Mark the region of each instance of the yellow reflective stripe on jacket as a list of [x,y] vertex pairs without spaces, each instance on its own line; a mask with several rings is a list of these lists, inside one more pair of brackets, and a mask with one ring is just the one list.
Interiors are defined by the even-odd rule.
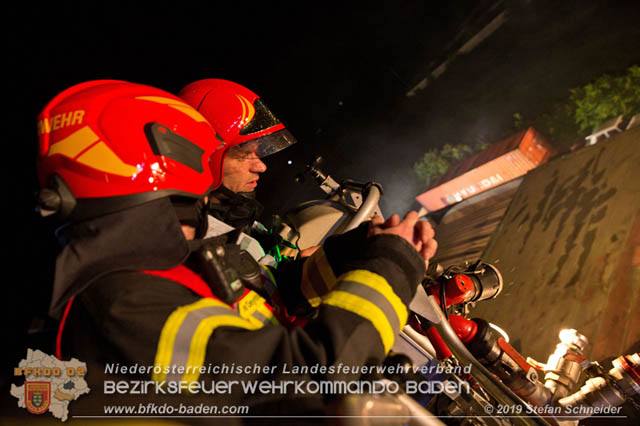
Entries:
[[390,303],[398,317],[400,324],[398,328],[398,333],[405,324],[408,318],[408,312],[407,308],[400,298],[396,294],[385,278],[377,274],[367,270],[356,270],[345,273],[341,278],[341,282],[355,281],[367,286],[382,294],[386,300]]
[[269,324],[270,325],[278,325],[280,324],[278,320],[274,314],[273,311],[269,310],[266,306],[262,305],[255,310],[252,314],[251,318],[258,321],[260,324],[265,325]]
[[214,330],[220,326],[233,326],[250,330],[260,329],[264,324],[250,324],[247,320],[231,315],[221,315],[219,316],[213,316],[205,319],[198,325],[197,329],[192,338],[191,343],[188,360],[186,364],[187,368],[182,380],[189,382],[197,380],[200,374],[199,368],[203,366],[209,339]]
[[250,290],[246,295],[236,302],[235,309],[240,315],[243,318],[255,325],[278,324],[274,314],[271,310],[267,308],[265,299],[255,292]]
[[406,307],[383,277],[372,272],[364,270],[356,270],[344,274],[340,277],[338,286],[330,293],[322,299],[322,303],[350,311],[370,321],[379,334],[386,354],[391,349],[396,336],[407,321],[408,312]]
[[326,295],[330,291],[335,287],[337,280],[333,271],[327,259],[323,248],[321,247],[303,263],[303,273],[301,286],[301,290],[307,301],[312,307],[316,307],[320,305],[322,296]]
[[209,298],[203,298],[196,302],[176,309],[165,322],[160,336],[154,365],[160,368],[152,376],[154,381],[173,380],[181,380],[181,375],[166,371],[174,366],[181,367],[192,367],[186,369],[183,380],[196,380],[199,375],[199,367],[203,365],[207,346],[210,336],[217,327],[224,326],[230,326],[250,330],[260,329],[263,325],[252,323],[243,318],[223,302]]

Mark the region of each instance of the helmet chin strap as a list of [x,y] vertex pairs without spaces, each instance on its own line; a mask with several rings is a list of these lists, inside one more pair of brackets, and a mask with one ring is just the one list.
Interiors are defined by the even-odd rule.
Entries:
[[241,228],[247,226],[251,226],[263,210],[263,206],[255,199],[255,191],[238,193],[234,192],[222,185],[210,194],[209,209],[209,214],[222,221],[236,228]]

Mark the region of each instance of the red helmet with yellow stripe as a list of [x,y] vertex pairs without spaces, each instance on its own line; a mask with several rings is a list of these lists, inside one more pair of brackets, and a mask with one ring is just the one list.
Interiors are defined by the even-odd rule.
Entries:
[[38,175],[41,186],[39,204],[43,214],[57,213],[62,217],[76,219],[93,217],[130,207],[158,198],[174,195],[199,198],[220,185],[222,177],[222,144],[212,127],[200,113],[175,96],[154,87],[115,80],[99,80],[78,84],[60,93],[43,109],[38,118],[39,151],[38,156]]
[[200,112],[213,126],[218,134],[226,143],[225,150],[250,141],[256,144],[257,149],[256,154],[261,158],[279,151],[295,143],[295,139],[285,127],[266,106],[257,94],[239,84],[230,81],[219,79],[204,79],[188,84],[179,93],[180,97]]

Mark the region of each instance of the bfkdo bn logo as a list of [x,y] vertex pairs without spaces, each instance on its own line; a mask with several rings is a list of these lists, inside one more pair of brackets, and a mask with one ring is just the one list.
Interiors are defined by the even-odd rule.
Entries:
[[51,382],[25,382],[25,403],[28,411],[34,414],[42,414],[49,409],[51,392]]
[[74,359],[67,361],[61,361],[38,350],[28,350],[26,359],[21,360],[18,367],[14,368],[14,377],[24,377],[24,382],[22,386],[11,385],[10,394],[18,399],[18,406],[25,409],[34,414],[42,414],[48,411],[55,417],[63,421],[68,420],[68,408],[70,403],[82,395],[88,393],[90,389],[84,379],[87,371],[86,364]]

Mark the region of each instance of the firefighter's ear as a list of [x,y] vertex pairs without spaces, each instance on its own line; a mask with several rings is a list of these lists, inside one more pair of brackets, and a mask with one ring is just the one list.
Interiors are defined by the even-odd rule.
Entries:
[[74,209],[77,203],[76,199],[62,178],[58,174],[53,174],[46,187],[37,192],[36,197],[37,211],[44,217],[52,215],[56,215],[60,220],[68,217]]

